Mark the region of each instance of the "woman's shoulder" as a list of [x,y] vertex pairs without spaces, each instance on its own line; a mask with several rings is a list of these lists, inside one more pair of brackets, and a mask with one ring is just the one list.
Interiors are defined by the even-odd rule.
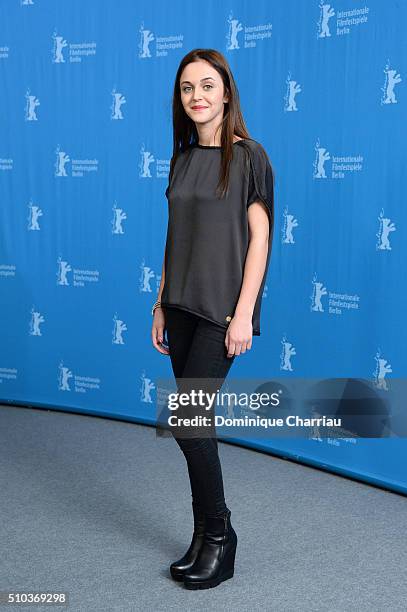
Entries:
[[246,148],[249,152],[252,152],[259,155],[266,155],[267,157],[267,153],[264,147],[261,143],[256,140],[252,138],[246,138],[235,141],[235,144],[239,144]]
[[235,142],[235,144],[239,144],[246,151],[246,155],[251,161],[254,166],[260,170],[261,168],[264,172],[266,166],[271,166],[271,162],[268,153],[265,148],[261,143],[256,140],[251,138],[247,138]]
[[262,199],[268,203],[270,209],[272,209],[273,203],[274,177],[272,166],[267,152],[261,143],[251,138],[240,141],[238,142],[245,148],[250,167],[250,178],[254,186],[256,193],[261,196]]

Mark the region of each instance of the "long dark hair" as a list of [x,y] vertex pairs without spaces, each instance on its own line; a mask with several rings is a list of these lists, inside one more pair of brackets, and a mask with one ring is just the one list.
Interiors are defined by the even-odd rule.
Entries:
[[191,51],[181,60],[175,77],[172,106],[173,124],[173,151],[170,166],[170,183],[172,176],[177,156],[192,145],[199,142],[199,138],[194,121],[186,113],[181,102],[180,80],[182,72],[189,63],[201,60],[205,60],[215,68],[222,78],[224,89],[224,96],[228,95],[229,100],[224,106],[223,119],[221,125],[221,161],[220,176],[217,188],[220,192],[220,198],[226,194],[229,180],[229,170],[233,152],[233,138],[234,134],[242,138],[251,138],[244,121],[240,107],[239,93],[232,73],[225,57],[218,50],[197,48]]

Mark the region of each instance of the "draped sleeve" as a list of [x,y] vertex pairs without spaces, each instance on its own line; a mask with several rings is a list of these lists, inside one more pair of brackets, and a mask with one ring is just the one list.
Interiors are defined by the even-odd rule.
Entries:
[[262,200],[270,212],[273,214],[274,202],[274,181],[273,172],[268,158],[262,147],[257,142],[255,147],[251,143],[246,148],[249,154],[249,186],[247,203],[247,207],[256,200]]
[[267,154],[265,150],[260,143],[252,139],[238,141],[245,147],[247,154],[247,162],[246,171],[249,177],[246,204],[246,212],[254,201],[260,201],[263,203],[268,216],[269,224],[267,258],[263,277],[254,308],[253,325],[253,335],[260,335],[260,318],[262,298],[266,282],[271,256],[274,228],[274,175],[272,167]]
[[267,211],[269,220],[269,239],[271,244],[274,227],[274,177],[273,170],[267,155],[262,146],[255,141],[244,141],[245,147],[248,153],[249,163],[249,176],[248,193],[246,207],[249,208],[250,204],[259,200],[263,202]]

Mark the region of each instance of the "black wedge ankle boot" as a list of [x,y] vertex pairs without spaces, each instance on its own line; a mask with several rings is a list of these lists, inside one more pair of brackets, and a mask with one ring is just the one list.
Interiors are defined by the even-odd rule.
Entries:
[[220,517],[212,517],[206,516],[206,523],[203,543],[196,560],[192,567],[184,573],[184,586],[189,589],[202,589],[211,588],[232,577],[234,573],[234,565],[237,542],[237,536],[231,524],[230,519],[231,511],[228,509],[226,513]]
[[192,566],[196,559],[203,542],[205,526],[205,515],[202,509],[196,504],[192,502],[194,521],[194,529],[191,543],[187,551],[183,557],[170,565],[170,571],[172,578],[177,581],[182,581],[184,577],[184,573]]

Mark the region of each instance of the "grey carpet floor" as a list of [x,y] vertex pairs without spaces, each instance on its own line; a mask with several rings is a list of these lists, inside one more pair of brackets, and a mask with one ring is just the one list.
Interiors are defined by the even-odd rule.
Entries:
[[[182,555],[189,544],[192,526],[190,493],[185,460],[173,438],[157,438],[154,428],[115,420],[54,411],[4,406],[0,410],[0,523],[1,527],[0,590],[68,592],[70,608],[20,605],[19,610],[122,611],[264,611],[390,611],[407,610],[407,560],[406,549],[407,499],[403,496],[267,454],[220,442],[226,499],[239,540],[234,577],[211,590],[189,591],[169,577],[168,564]],[[17,607],[3,605],[0,609],[11,610]]]

